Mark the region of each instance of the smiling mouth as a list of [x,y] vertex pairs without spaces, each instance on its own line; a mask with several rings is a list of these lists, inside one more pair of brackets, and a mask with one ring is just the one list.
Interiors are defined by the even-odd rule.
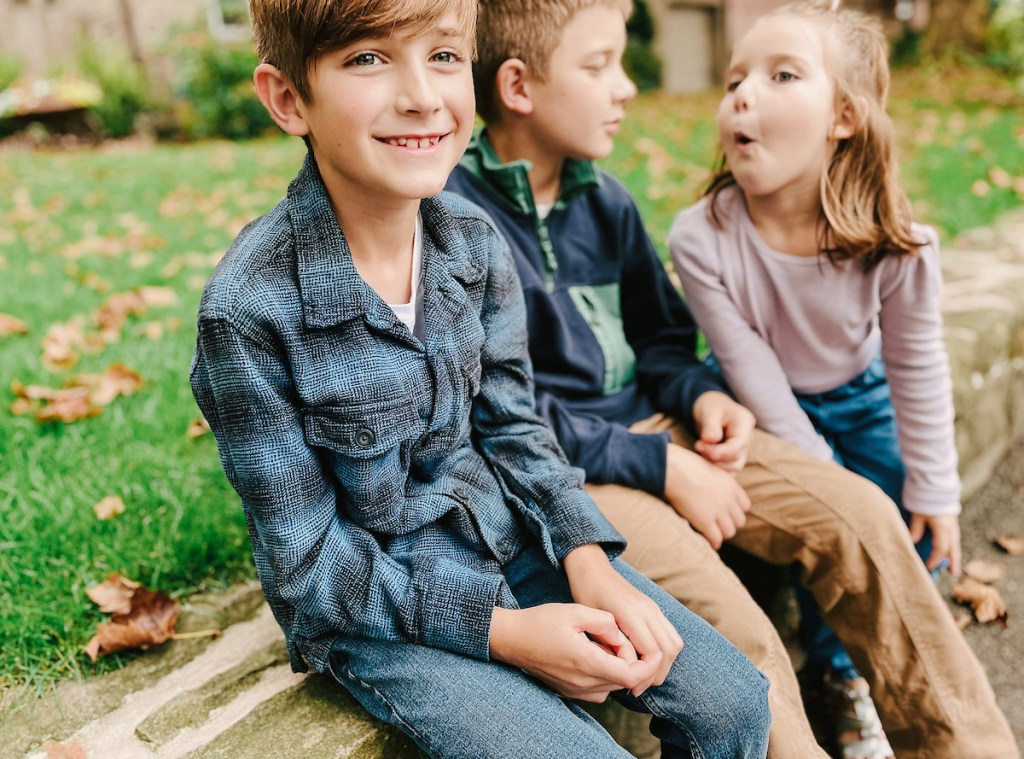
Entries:
[[387,137],[377,138],[377,140],[393,147],[400,147],[412,150],[421,150],[430,148],[435,146],[447,136],[447,134],[434,134],[436,135]]

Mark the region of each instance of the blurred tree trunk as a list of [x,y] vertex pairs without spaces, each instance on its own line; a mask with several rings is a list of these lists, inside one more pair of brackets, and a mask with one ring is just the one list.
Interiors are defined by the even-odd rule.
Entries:
[[118,4],[122,26],[124,30],[125,37],[129,47],[132,59],[136,63],[140,70],[144,72],[145,66],[145,60],[141,45],[135,27],[130,0],[119,0]]
[[930,21],[924,37],[924,52],[930,56],[941,55],[949,47],[955,45],[968,50],[979,51],[984,48],[984,38],[990,11],[990,0],[930,0]]

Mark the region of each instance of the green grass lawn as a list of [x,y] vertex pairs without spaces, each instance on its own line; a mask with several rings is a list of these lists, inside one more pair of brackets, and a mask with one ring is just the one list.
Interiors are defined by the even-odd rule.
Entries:
[[[199,415],[187,385],[199,292],[215,261],[244,222],[269,209],[283,193],[304,152],[298,140],[279,138],[246,143],[148,146],[127,144],[72,152],[0,150],[0,311],[27,322],[29,333],[0,338],[0,687],[47,683],[117,667],[118,655],[92,663],[80,652],[102,618],[84,591],[114,571],[183,599],[200,590],[214,590],[254,575],[241,508],[221,471],[212,437],[189,438],[185,431]],[[920,217],[938,226],[945,237],[989,221],[1024,197],[1024,122],[1021,103],[995,73],[901,72],[894,88],[894,111],[902,137],[903,175]],[[622,178],[636,195],[660,250],[674,214],[697,197],[713,158],[715,93],[691,97],[645,95],[633,104],[617,150],[604,166]],[[44,423],[10,413],[12,382],[58,387],[79,373],[98,373],[113,363],[123,363],[140,373],[145,385],[133,395],[116,399],[96,417],[68,424]],[[92,315],[111,295],[145,285],[171,288],[179,296],[176,305],[154,306],[127,321],[118,339],[95,352],[83,352],[73,369],[50,370],[41,359],[47,329],[78,317],[88,329]],[[97,518],[92,506],[111,494],[123,498],[125,513],[104,522]]]

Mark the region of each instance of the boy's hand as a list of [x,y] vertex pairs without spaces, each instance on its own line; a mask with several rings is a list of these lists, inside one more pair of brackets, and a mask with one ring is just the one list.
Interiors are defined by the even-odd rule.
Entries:
[[660,659],[641,661],[629,641],[616,624],[613,614],[578,604],[556,604],[552,603],[521,610],[494,609],[490,633],[490,653],[492,658],[520,668],[538,678],[562,696],[597,703],[603,702],[611,692],[623,689],[632,690],[654,678]]
[[926,516],[912,513],[909,528],[912,541],[916,544],[924,537],[926,528],[930,528],[932,536],[932,552],[926,562],[927,569],[932,572],[943,560],[948,559],[950,575],[959,576],[961,572],[962,553],[959,520],[959,516]]
[[732,538],[745,523],[751,504],[750,498],[733,476],[696,454],[680,446],[669,443],[667,455],[665,498],[681,516],[688,520],[691,526],[705,537],[714,549],[718,550],[724,541]]
[[745,465],[756,422],[754,415],[746,408],[724,393],[716,391],[709,391],[700,395],[692,407],[692,413],[700,438],[694,443],[695,450],[706,459],[733,474],[738,474]]
[[584,545],[569,553],[563,562],[574,600],[588,607],[610,612],[619,628],[625,635],[640,661],[652,664],[655,668],[648,677],[632,686],[629,691],[638,698],[648,687],[661,685],[683,646],[683,640],[655,602],[633,586],[614,569],[601,548],[595,545]]

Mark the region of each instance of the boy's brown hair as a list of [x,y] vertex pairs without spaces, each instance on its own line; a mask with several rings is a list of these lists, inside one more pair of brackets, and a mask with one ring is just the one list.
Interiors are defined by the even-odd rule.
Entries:
[[[851,107],[857,127],[853,136],[838,141],[830,163],[821,177],[821,252],[834,264],[846,260],[857,260],[869,271],[886,256],[914,253],[923,243],[912,234],[910,205],[899,183],[894,128],[886,109],[890,78],[887,41],[879,20],[856,11],[836,9],[832,2],[809,0],[784,6],[767,14],[798,17],[814,25],[824,37],[827,69],[835,88],[835,110]],[[723,189],[736,182],[723,156],[705,194],[710,196],[709,210],[716,223],[715,199]]]
[[561,38],[563,28],[580,10],[597,5],[607,5],[621,9],[627,18],[632,11],[632,0],[480,0],[476,36],[477,57],[474,66],[474,83],[478,113],[487,123],[501,119],[495,84],[498,69],[507,60],[515,58],[523,61],[535,76],[543,80],[547,76],[550,59]]
[[278,68],[303,100],[310,102],[309,74],[320,58],[363,38],[390,34],[400,27],[419,31],[438,23],[449,13],[455,14],[457,30],[464,31],[472,49],[478,4],[473,0],[248,0],[257,54],[261,63],[268,63]]

